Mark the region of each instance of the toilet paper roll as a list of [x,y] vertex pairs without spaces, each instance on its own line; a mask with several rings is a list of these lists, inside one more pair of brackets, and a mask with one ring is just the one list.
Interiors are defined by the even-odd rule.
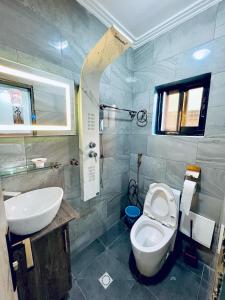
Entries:
[[184,183],[182,195],[181,200],[181,210],[187,215],[189,215],[190,210],[193,197],[196,190],[196,182],[188,180],[185,180]]

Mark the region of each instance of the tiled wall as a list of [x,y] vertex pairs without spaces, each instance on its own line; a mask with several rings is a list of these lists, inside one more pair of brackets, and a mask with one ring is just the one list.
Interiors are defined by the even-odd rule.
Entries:
[[[182,189],[183,180],[186,164],[191,163],[199,164],[202,170],[201,187],[197,203],[192,210],[214,220],[219,224],[220,213],[223,206],[225,189],[225,0],[218,5],[213,7],[140,48],[135,51],[134,62],[134,73],[136,81],[134,85],[133,108],[146,108],[150,113],[150,121],[147,128],[132,127],[132,132],[130,136],[131,148],[131,169],[130,176],[135,178],[137,152],[144,153],[140,174],[141,193],[145,194],[151,181],[164,182],[177,189]],[[212,71],[212,76],[205,135],[204,137],[191,137],[157,136],[152,134],[152,117],[155,86],[202,74]],[[193,52],[206,47],[211,51],[209,56],[203,60],[195,60],[192,56]],[[202,254],[206,261],[210,262],[211,257],[204,248]]]
[[[225,104],[224,100],[225,82],[225,1],[222,2],[135,51],[129,50],[116,62],[107,68],[103,76],[100,87],[100,102],[136,109],[147,108],[150,114],[148,127],[138,128],[134,122],[130,122],[128,115],[124,113],[116,113],[116,120],[110,113],[103,135],[104,164],[103,173],[103,189],[100,197],[85,203],[80,199],[79,167],[65,167],[55,171],[44,171],[2,179],[2,187],[11,191],[27,191],[35,188],[54,185],[64,186],[65,197],[81,214],[81,221],[71,223],[72,250],[76,250],[88,244],[119,218],[126,201],[126,195],[129,173],[131,177],[136,177],[136,161],[137,153],[144,153],[140,174],[140,187],[143,198],[151,181],[164,182],[178,189],[182,188],[184,171],[187,163],[197,163],[202,167],[201,189],[197,203],[194,208],[195,211],[218,222],[224,200],[225,172]],[[47,1],[23,0],[8,1],[0,0],[0,56],[70,78],[79,83],[80,71],[84,57],[107,29],[74,0],[51,0]],[[205,137],[193,137],[154,136],[151,132],[152,112],[155,86],[193,76],[212,71],[212,79]],[[68,136],[0,138],[0,166],[22,164],[34,157],[45,156],[51,161],[58,161],[65,164],[72,158],[78,158],[78,136]],[[192,58],[193,51],[206,47],[212,51],[205,60],[197,61]],[[60,40],[67,40],[70,46],[60,52],[50,45]],[[202,251],[203,258],[209,262],[211,257],[207,251]]]
[[[15,61],[72,79],[79,85],[80,70],[85,56],[106,31],[106,27],[84,9],[74,0],[52,0],[48,1],[22,0],[0,0],[0,57]],[[71,223],[71,242],[72,250],[78,250],[92,241],[102,233],[113,223],[119,219],[121,211],[126,202],[126,194],[129,175],[129,137],[131,122],[117,117],[116,121],[112,120],[111,125],[104,130],[103,141],[104,156],[103,187],[100,197],[85,203],[80,199],[79,167],[66,166],[58,170],[40,171],[26,175],[22,175],[1,179],[1,187],[9,191],[25,191],[48,186],[63,186],[65,193],[65,197],[81,215],[81,220]],[[33,157],[47,157],[49,161],[57,161],[66,165],[72,157],[78,159],[78,135],[74,136],[67,136],[0,138],[0,167],[23,165]],[[107,68],[102,79],[100,88],[101,96],[101,102],[126,106],[131,104],[132,98],[132,87],[125,79],[131,77],[132,59],[131,51],[129,51],[116,62]],[[61,51],[52,47],[52,43],[68,40],[69,47]]]

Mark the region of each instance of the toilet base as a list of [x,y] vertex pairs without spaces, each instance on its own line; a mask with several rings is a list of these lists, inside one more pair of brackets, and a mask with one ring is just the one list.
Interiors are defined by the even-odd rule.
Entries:
[[129,259],[129,266],[133,276],[136,280],[142,284],[149,285],[158,283],[165,279],[168,275],[174,265],[176,260],[176,256],[174,253],[170,253],[166,260],[159,271],[154,276],[148,277],[141,274],[138,269],[136,265],[135,257],[134,256],[133,251],[131,251]]

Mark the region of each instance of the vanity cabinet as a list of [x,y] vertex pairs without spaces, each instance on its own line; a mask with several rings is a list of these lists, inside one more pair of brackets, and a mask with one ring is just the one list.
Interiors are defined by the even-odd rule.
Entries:
[[78,216],[68,204],[63,201],[62,206],[53,222],[48,227],[36,234],[30,236],[33,261],[34,265],[30,268],[27,268],[27,260],[25,248],[22,244],[15,239],[14,261],[18,261],[17,280],[17,287],[19,300],[61,300],[68,292],[72,286],[70,258],[69,227],[68,222],[74,219]]

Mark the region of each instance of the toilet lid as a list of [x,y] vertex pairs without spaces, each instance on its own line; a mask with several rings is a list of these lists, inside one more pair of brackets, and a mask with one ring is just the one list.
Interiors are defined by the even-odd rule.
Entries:
[[171,227],[175,227],[177,222],[177,207],[175,197],[172,190],[171,189],[168,185],[160,183],[154,183],[149,186],[149,190],[146,196],[145,202],[144,205],[144,214],[148,216],[153,219],[154,219],[167,226]]

